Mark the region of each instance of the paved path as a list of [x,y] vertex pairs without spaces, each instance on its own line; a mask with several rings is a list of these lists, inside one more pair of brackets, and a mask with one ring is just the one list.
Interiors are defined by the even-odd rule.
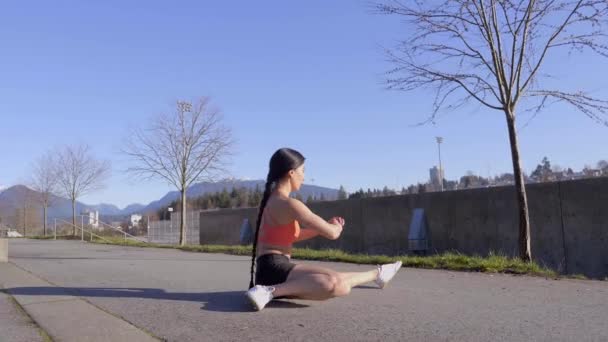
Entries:
[[[134,333],[133,327],[143,333],[136,335],[143,339],[150,338],[172,341],[494,341],[608,341],[608,281],[548,280],[542,278],[410,269],[404,268],[385,290],[376,289],[373,285],[357,288],[347,297],[321,302],[289,300],[273,302],[261,312],[253,312],[243,294],[249,279],[249,258],[231,255],[192,253],[175,250],[97,245],[71,241],[10,240],[9,252],[10,266],[39,280],[37,285],[19,285],[13,280],[8,292],[23,302],[42,300],[77,300],[88,314],[105,314],[106,324],[113,318],[118,330]],[[342,271],[368,270],[370,266],[302,261],[306,263],[321,264]],[[62,314],[67,322],[79,325],[79,315],[66,309]],[[46,331],[45,324],[34,318]],[[62,324],[60,319],[50,325]]]
[[22,311],[9,295],[8,295],[0,291],[0,342],[40,342],[44,341],[36,324],[29,318],[27,314]]

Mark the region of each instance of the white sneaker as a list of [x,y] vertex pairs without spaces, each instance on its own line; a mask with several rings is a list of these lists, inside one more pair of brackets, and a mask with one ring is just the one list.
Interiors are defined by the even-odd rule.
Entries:
[[398,261],[390,264],[385,264],[378,267],[379,273],[377,278],[375,281],[380,288],[384,288],[389,281],[393,278],[400,269],[402,265],[402,261]]
[[246,294],[250,301],[258,312],[261,310],[273,299],[273,293],[275,288],[271,286],[257,285],[247,291]]

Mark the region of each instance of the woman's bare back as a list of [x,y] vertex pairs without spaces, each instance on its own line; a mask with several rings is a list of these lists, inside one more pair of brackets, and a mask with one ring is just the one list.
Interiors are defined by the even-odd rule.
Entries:
[[[278,195],[273,194],[269,199],[262,215],[260,229],[267,226],[272,227],[289,224],[295,220],[293,212],[290,208],[289,198],[284,198]],[[263,244],[265,243],[260,243],[257,249],[257,254],[258,256],[271,253],[283,254],[289,256],[291,255],[291,247]]]

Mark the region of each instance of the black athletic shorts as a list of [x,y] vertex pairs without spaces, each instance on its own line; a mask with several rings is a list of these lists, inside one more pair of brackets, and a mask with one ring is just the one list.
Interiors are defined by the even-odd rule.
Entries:
[[256,263],[255,281],[256,285],[267,285],[267,286],[279,284],[285,282],[290,272],[295,266],[287,256],[279,254],[265,254],[258,257]]

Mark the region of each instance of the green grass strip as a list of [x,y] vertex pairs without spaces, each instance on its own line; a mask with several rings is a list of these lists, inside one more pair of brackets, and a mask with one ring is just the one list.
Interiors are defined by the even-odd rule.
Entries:
[[[476,256],[470,256],[454,252],[448,252],[440,254],[425,256],[392,256],[382,255],[352,254],[339,250],[333,249],[317,250],[306,248],[294,248],[291,255],[295,259],[342,262],[360,264],[382,264],[401,260],[404,267],[461,271],[493,273],[502,273],[540,276],[554,278],[559,276],[557,272],[541,266],[533,262],[524,262],[518,259],[492,253],[486,257]],[[214,253],[221,253],[247,256],[251,255],[251,245],[244,246],[236,245],[191,245],[181,246],[139,242],[116,237],[105,237],[109,242],[96,239],[92,242],[101,244],[124,245],[138,247],[171,248],[191,252]],[[76,239],[72,236],[58,236],[58,239]],[[583,275],[565,277],[579,279],[586,279]],[[52,239],[52,237],[45,237],[27,237],[29,238]]]

